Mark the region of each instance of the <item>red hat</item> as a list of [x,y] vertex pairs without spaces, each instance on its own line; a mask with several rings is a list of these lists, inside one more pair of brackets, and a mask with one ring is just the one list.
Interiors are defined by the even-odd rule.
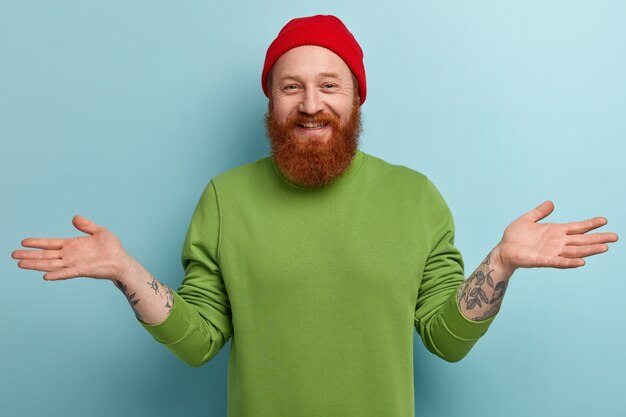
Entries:
[[364,103],[366,96],[366,79],[363,61],[363,53],[357,41],[340,19],[331,15],[317,15],[309,17],[297,18],[290,21],[282,28],[277,37],[272,43],[267,51],[261,79],[264,93],[269,98],[267,83],[268,74],[275,63],[283,54],[293,48],[304,45],[316,45],[329,49],[343,59],[354,75],[357,80],[359,88],[360,104]]

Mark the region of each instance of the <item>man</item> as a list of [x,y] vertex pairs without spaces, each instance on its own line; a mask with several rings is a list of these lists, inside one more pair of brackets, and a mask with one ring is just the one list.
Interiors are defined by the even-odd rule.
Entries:
[[215,176],[204,191],[192,218],[183,249],[184,282],[175,293],[163,285],[125,252],[119,240],[104,228],[78,215],[73,220],[74,225],[89,236],[66,239],[29,238],[22,241],[23,246],[41,250],[13,252],[21,268],[45,271],[45,280],[59,280],[83,276],[111,280],[125,293],[143,327],[185,362],[197,367],[211,359],[231,337],[227,404],[230,416],[413,416],[413,327],[431,352],[449,361],[460,361],[487,329],[498,311],[513,270],[522,267],[574,268],[585,264],[582,258],[606,251],[616,233],[586,233],[606,224],[604,217],[564,224],[539,224],[554,208],[548,201],[509,224],[501,240],[468,279],[464,280],[462,257],[453,244],[454,232],[451,214],[434,185],[423,175],[405,167],[395,166],[359,151],[360,109],[367,94],[363,55],[358,43],[340,20],[332,16],[316,16],[291,20],[268,48],[261,84],[269,100],[266,122],[273,155]]

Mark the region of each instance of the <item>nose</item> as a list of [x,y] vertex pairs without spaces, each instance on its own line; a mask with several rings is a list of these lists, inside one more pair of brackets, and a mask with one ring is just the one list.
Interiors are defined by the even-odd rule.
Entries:
[[315,90],[307,89],[302,96],[302,100],[299,105],[299,111],[306,114],[313,115],[323,110],[323,104],[319,92]]

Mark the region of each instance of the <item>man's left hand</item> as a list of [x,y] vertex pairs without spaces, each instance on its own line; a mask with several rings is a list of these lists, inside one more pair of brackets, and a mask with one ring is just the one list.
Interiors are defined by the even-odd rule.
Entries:
[[494,250],[493,256],[496,256],[505,268],[509,268],[511,273],[518,268],[544,267],[565,268],[575,268],[585,265],[585,257],[608,251],[607,243],[618,241],[618,235],[612,232],[598,233],[587,233],[607,224],[607,219],[603,217],[597,217],[583,221],[560,224],[556,223],[537,223],[547,217],[554,209],[554,204],[550,201],[546,201],[531,211],[518,218],[506,228],[502,239]]

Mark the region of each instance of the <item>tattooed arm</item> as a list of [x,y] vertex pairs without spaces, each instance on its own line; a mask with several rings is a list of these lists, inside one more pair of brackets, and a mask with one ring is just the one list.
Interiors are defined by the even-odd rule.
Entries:
[[459,286],[458,301],[462,314],[472,320],[483,320],[492,316],[498,311],[511,276],[517,268],[549,267],[558,268],[575,268],[585,265],[584,257],[606,252],[608,248],[607,244],[618,240],[617,234],[609,232],[586,234],[590,231],[607,224],[607,220],[602,217],[576,222],[562,224],[537,222],[548,216],[554,209],[552,202],[547,201],[517,219],[506,228],[502,239],[471,276]]
[[43,271],[45,280],[50,281],[61,280],[79,277],[87,277],[111,280],[126,296],[138,319],[148,324],[158,324],[166,319],[173,305],[173,295],[171,290],[159,282],[144,268],[126,253],[117,237],[105,228],[94,223],[83,217],[75,216],[73,222],[75,228],[89,235],[65,239],[57,238],[27,238],[22,241],[22,246],[38,250],[18,250],[13,252],[12,257],[19,260],[18,264],[19,268]]
[[[493,251],[489,253],[485,259],[473,273],[460,285],[458,293],[458,301],[461,313],[470,320],[478,321],[487,319],[496,314],[499,309],[511,276],[513,271],[505,267],[499,260],[499,247],[496,247]],[[495,251],[496,256],[493,255]]]
[[147,324],[156,324],[165,320],[171,310],[173,303],[173,297],[172,290],[161,283],[155,278],[141,265],[136,261],[129,257],[127,261],[128,263],[124,273],[117,279],[113,280],[114,284],[123,292],[126,297],[138,320],[142,321]]

